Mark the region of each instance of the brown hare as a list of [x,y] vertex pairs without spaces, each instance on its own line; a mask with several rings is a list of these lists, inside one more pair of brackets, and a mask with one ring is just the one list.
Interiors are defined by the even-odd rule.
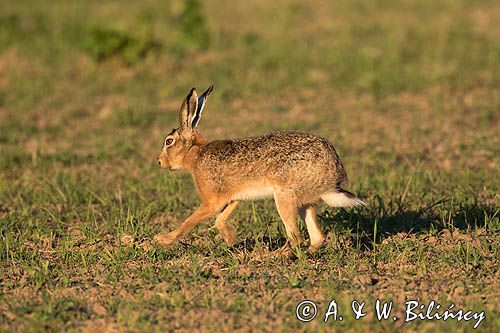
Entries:
[[280,216],[284,223],[289,245],[296,246],[303,242],[297,223],[298,212],[305,221],[310,240],[309,251],[314,252],[323,244],[325,237],[317,223],[314,205],[321,200],[333,207],[348,207],[366,204],[353,194],[343,188],[347,181],[346,173],[333,145],[325,139],[312,134],[301,132],[279,132],[257,137],[209,141],[203,137],[197,129],[208,95],[212,92],[213,85],[199,96],[195,88],[191,89],[180,108],[180,127],[173,130],[166,136],[158,162],[161,167],[172,170],[185,170],[192,175],[202,203],[175,231],[157,234],[154,238],[160,246],[168,246],[178,240],[201,221],[219,213],[214,223],[226,242],[231,246],[236,240],[236,230],[225,222],[241,200],[252,200],[273,197]]

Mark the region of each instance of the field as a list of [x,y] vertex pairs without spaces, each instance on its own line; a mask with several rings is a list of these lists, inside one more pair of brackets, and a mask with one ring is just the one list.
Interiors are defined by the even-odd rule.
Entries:
[[[24,1],[4,0],[0,2],[0,331],[63,331],[106,332],[122,331],[247,332],[331,331],[372,332],[401,331],[451,332],[472,331],[477,320],[416,320],[405,323],[405,301],[416,300],[426,305],[433,300],[447,308],[484,312],[485,318],[475,331],[500,332],[500,250],[500,2],[492,0],[398,1],[216,1],[177,0],[169,1]],[[177,125],[179,105],[192,85],[202,90],[214,83],[199,129],[209,139],[260,135],[276,130],[305,130],[324,136],[334,143],[350,177],[349,189],[370,204],[368,208],[348,210],[318,206],[319,221],[327,236],[327,244],[314,256],[299,251],[293,260],[274,252],[285,243],[285,232],[272,200],[241,203],[230,220],[238,229],[238,244],[228,248],[213,226],[213,219],[202,223],[177,244],[163,250],[151,241],[157,232],[174,229],[200,204],[190,175],[160,170],[157,162],[164,136]],[[297,320],[296,307],[303,299],[316,302],[319,314],[310,323]],[[376,300],[393,301],[394,309],[389,320],[377,320],[374,308]],[[331,301],[335,300],[342,320],[322,321]],[[356,320],[350,306],[354,300],[365,303],[366,317]]]

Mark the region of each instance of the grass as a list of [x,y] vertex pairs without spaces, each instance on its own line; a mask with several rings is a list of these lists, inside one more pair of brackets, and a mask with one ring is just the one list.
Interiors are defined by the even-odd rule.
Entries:
[[[439,321],[404,322],[404,301],[436,302],[486,313],[478,330],[491,332],[500,330],[497,307],[500,235],[499,188],[500,27],[497,1],[338,1],[334,3],[289,1],[220,2],[214,1],[143,2],[53,1],[49,3],[4,1],[0,5],[0,331],[274,331],[472,331],[473,322]],[[156,248],[150,239],[161,230],[174,228],[199,204],[190,176],[160,171],[155,161],[165,134],[177,124],[177,110],[191,85],[203,89],[210,84],[216,84],[199,127],[209,139],[263,134],[273,130],[296,129],[314,132],[332,140],[341,156],[351,181],[349,188],[369,203],[369,209],[348,211],[319,206],[320,222],[329,240],[316,256],[287,260],[271,253],[285,242],[284,231],[272,201],[246,202],[239,206],[231,220],[238,228],[239,244],[228,248],[208,221],[197,227],[183,241],[169,249]],[[321,313],[310,323],[299,322],[294,309],[305,298],[316,302]],[[376,321],[373,309],[376,299],[394,302],[396,321]],[[334,298],[344,321],[323,323],[320,317]],[[352,300],[366,301],[367,316],[356,321],[350,309]]]

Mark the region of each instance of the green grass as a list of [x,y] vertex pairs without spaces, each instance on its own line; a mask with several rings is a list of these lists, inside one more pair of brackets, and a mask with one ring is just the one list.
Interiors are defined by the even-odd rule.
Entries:
[[[473,322],[431,321],[403,322],[405,301],[413,299],[426,303],[432,300],[487,313],[478,330],[495,332],[500,329],[497,306],[500,232],[499,175],[500,39],[497,1],[344,1],[328,2],[274,1],[233,2],[180,0],[135,2],[61,1],[3,1],[0,5],[0,331],[107,331],[293,331],[417,331],[440,332],[472,331]],[[263,134],[273,130],[294,129],[312,131],[333,141],[351,178],[349,188],[369,203],[369,209],[346,211],[319,206],[320,223],[329,240],[314,258],[301,255],[295,261],[272,255],[285,242],[284,229],[272,201],[246,202],[239,206],[230,220],[238,228],[239,244],[228,248],[212,226],[213,220],[201,224],[177,245],[163,250],[150,241],[160,230],[172,230],[195,209],[199,201],[189,175],[160,171],[156,161],[165,134],[177,125],[179,103],[193,85],[201,89],[216,84],[199,127],[209,139]],[[295,306],[304,299],[314,300],[322,313],[309,324],[295,319]],[[398,321],[376,321],[373,311],[375,299],[393,301]],[[321,317],[331,300],[335,299],[345,320],[323,324]],[[350,309],[351,300],[366,301],[367,317],[356,321]]]

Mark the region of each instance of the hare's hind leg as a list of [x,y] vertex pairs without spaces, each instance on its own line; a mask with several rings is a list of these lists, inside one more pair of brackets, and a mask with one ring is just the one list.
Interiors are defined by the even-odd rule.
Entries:
[[301,244],[303,240],[297,225],[297,220],[298,206],[296,202],[295,198],[293,194],[289,195],[286,193],[275,193],[274,197],[277,209],[280,216],[284,223],[288,239],[291,246],[296,246]]
[[309,252],[314,253],[318,249],[319,249],[324,242],[325,241],[325,237],[317,222],[315,210],[314,206],[310,205],[308,206],[301,207],[300,211],[299,211],[302,218],[305,221],[310,240],[310,245],[308,249]]
[[229,245],[233,245],[236,241],[236,232],[235,228],[228,224],[226,222],[231,213],[233,212],[237,205],[238,205],[239,201],[233,201],[227,205],[218,216],[216,219],[215,224],[216,227],[225,241]]

